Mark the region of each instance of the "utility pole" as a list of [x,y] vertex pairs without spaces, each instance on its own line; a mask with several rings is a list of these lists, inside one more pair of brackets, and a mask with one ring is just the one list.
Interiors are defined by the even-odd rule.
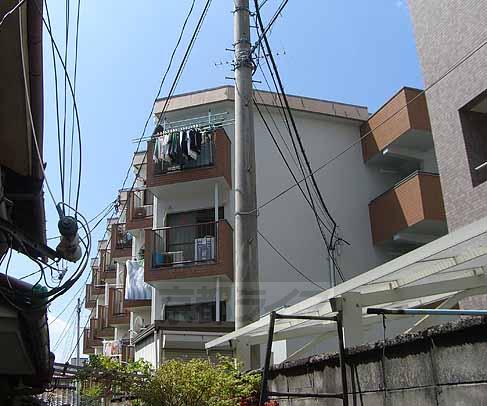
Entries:
[[76,331],[77,331],[76,335],[77,339],[76,350],[77,356],[76,361],[76,365],[80,367],[80,342],[79,338],[80,332],[80,319],[81,309],[80,298],[78,298],[77,301],[77,327]]
[[[80,366],[80,325],[81,309],[80,298],[78,298],[77,301],[77,322],[76,335],[77,339],[76,350],[76,366]],[[76,385],[76,399],[75,404],[78,405],[80,404],[80,384],[77,380]],[[70,361],[69,359],[68,362]]]
[[257,210],[254,125],[252,110],[252,69],[250,33],[250,19],[249,0],[235,0],[234,19],[235,105],[235,234],[235,320],[237,329],[249,324],[259,318],[260,311],[257,234]]

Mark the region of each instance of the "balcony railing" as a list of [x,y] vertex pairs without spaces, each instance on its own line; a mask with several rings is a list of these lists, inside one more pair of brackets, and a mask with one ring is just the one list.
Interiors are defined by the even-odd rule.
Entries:
[[146,230],[145,275],[145,280],[155,280],[159,279],[158,275],[163,279],[171,278],[225,274],[233,280],[233,257],[232,250],[233,244],[232,229],[226,221],[221,221],[169,227],[153,230]]
[[130,192],[128,204],[128,213],[126,225],[126,230],[148,228],[152,227],[153,207],[153,196],[149,190],[145,189],[146,190],[137,190]]
[[90,329],[86,328],[83,331],[83,353],[86,354],[94,354],[94,349],[92,345],[93,343],[93,339],[92,341]]
[[85,308],[89,309],[90,308],[94,308],[96,305],[96,295],[101,293],[100,292],[98,288],[97,290],[92,284],[88,284],[87,283],[86,288]]
[[110,326],[109,321],[109,317],[108,306],[102,305],[98,305],[98,316],[96,320],[96,325],[95,323],[96,331],[95,336],[98,338],[113,338],[114,334],[114,328]]
[[112,224],[111,243],[111,258],[129,257],[131,256],[132,242],[132,237],[130,233],[126,229],[125,224]]
[[130,315],[128,311],[125,310],[123,305],[124,299],[124,288],[109,288],[109,307],[108,305],[109,312],[109,325],[113,326],[116,325],[129,324],[129,319]]
[[121,362],[132,362],[134,361],[135,349],[133,345],[130,345],[128,340],[122,340],[121,347]]
[[435,174],[417,171],[413,173],[373,200],[369,204],[369,209],[374,245],[392,240],[398,233],[406,231],[410,233],[417,232],[427,235],[433,235],[441,236],[446,227],[445,213],[439,176]]
[[183,158],[177,159],[172,162],[163,161],[155,162],[154,165],[154,174],[159,175],[166,174],[170,172],[206,167],[214,165],[215,144],[213,140],[209,140],[206,143],[201,145],[201,151],[196,159],[187,159]]
[[152,264],[153,268],[168,266],[178,266],[206,262],[215,261],[217,257],[217,247],[216,243],[217,229],[215,221],[208,223],[171,227],[155,230],[153,234],[153,245],[154,249],[152,259]]
[[231,142],[223,129],[219,129],[209,135],[207,141],[201,144],[201,151],[194,159],[190,158],[184,158],[182,154],[173,154],[172,158],[156,160],[154,158],[155,139],[148,143],[148,149],[147,186],[151,188],[183,182],[190,182],[205,179],[221,177],[225,178],[228,185],[231,186]]

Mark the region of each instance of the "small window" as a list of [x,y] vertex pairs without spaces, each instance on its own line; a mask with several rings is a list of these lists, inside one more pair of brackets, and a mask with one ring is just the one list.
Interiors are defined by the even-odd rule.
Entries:
[[483,93],[470,102],[460,110],[460,117],[464,138],[465,145],[470,169],[473,187],[477,186],[487,180],[487,91],[484,91]]

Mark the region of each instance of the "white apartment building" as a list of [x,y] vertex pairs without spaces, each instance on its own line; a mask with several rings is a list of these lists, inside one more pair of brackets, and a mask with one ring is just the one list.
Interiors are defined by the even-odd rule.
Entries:
[[[110,350],[124,358],[146,359],[155,365],[173,357],[206,357],[205,343],[234,329],[233,239],[234,211],[234,87],[224,86],[175,96],[167,104],[162,128],[147,142],[147,151],[136,155],[134,170],[138,176],[135,192],[121,192],[122,205],[127,198],[127,206],[118,219],[109,223],[110,244],[100,243],[100,262],[94,264],[94,279],[87,289],[87,307],[95,309],[90,327],[85,332],[85,353],[102,351],[103,342],[125,342]],[[346,280],[446,234],[446,223],[426,101],[419,97],[399,114],[383,123],[384,119],[419,93],[417,89],[403,88],[372,116],[366,107],[296,96],[287,96],[313,169],[329,163],[315,175],[328,208],[338,225],[339,236],[346,241],[337,247],[337,262]],[[265,240],[259,239],[259,262],[261,314],[302,301],[330,286],[330,262],[313,213],[296,186],[258,211],[258,229],[288,260],[314,283],[306,279],[282,259]],[[256,151],[257,197],[260,206],[294,183],[260,116],[254,112]],[[273,93],[255,91],[255,99],[298,177],[297,166],[287,148],[287,131]],[[165,141],[157,137],[198,130],[203,138],[194,159],[182,158],[177,151],[165,161],[160,151]],[[274,360],[284,359],[300,343],[289,340],[275,346]],[[157,118],[167,101],[160,99],[154,112]],[[228,346],[217,351],[232,355],[234,349]],[[347,149],[346,153],[335,159],[336,155]]]

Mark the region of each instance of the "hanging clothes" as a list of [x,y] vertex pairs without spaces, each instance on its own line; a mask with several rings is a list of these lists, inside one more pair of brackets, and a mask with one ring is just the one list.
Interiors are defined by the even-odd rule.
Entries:
[[180,133],[180,137],[181,153],[183,160],[188,160],[189,158],[189,154],[187,146],[187,140],[188,134],[187,136],[187,131],[181,131]]
[[194,131],[188,131],[187,134],[187,146],[188,154],[191,160],[197,160],[198,156],[198,154],[195,150],[194,148],[195,144],[195,140]]
[[128,260],[126,263],[126,270],[125,293],[125,300],[144,300],[151,299],[152,295],[152,290],[151,286],[144,282],[144,268],[138,261]]
[[153,161],[157,163],[159,162],[160,151],[159,150],[159,144],[158,139],[157,137],[154,141],[153,157]]

